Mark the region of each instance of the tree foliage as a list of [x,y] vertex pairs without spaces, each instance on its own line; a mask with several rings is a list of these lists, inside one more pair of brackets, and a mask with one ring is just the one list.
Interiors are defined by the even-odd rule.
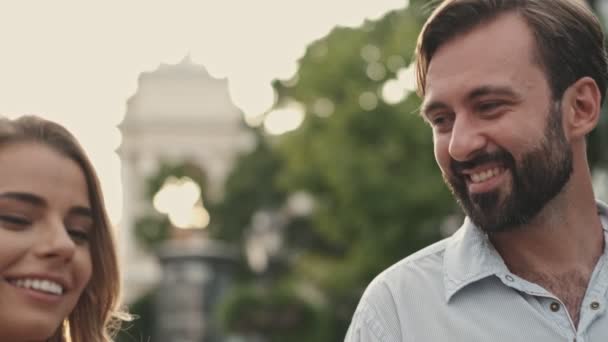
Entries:
[[277,186],[276,178],[278,171],[282,166],[282,160],[271,149],[270,143],[263,138],[260,133],[256,131],[256,147],[251,153],[240,156],[236,162],[236,166],[232,171],[224,186],[224,198],[218,203],[212,203],[210,208],[211,216],[211,233],[214,238],[236,242],[242,241],[243,231],[249,224],[252,216],[255,211],[266,208],[275,208],[281,205],[285,199],[286,193]]
[[[297,82],[275,82],[274,86],[279,96],[277,107],[298,103],[305,107],[305,120],[299,129],[279,137],[259,136],[266,140],[253,154],[256,158],[242,157],[229,180],[221,220],[234,222],[226,236],[236,240],[254,212],[263,206],[280,207],[289,194],[303,190],[314,198],[315,208],[310,217],[293,221],[286,228],[285,258],[290,266],[266,284],[274,288],[292,287],[294,293],[313,292],[307,298],[321,308],[323,317],[331,323],[323,327],[327,342],[342,339],[357,301],[367,283],[383,269],[402,258],[440,238],[439,228],[446,215],[454,212],[454,205],[434,161],[430,130],[416,114],[420,101],[414,94],[393,105],[384,102],[381,94],[385,82],[398,76],[410,62],[419,29],[425,17],[415,0],[408,9],[393,12],[377,22],[366,22],[362,28],[336,28],[326,37],[310,45],[300,63]],[[249,312],[240,305],[241,310],[224,309],[236,316]],[[268,331],[269,326],[259,326],[260,331]],[[240,321],[233,316],[224,321]],[[280,299],[266,299],[272,303]]]

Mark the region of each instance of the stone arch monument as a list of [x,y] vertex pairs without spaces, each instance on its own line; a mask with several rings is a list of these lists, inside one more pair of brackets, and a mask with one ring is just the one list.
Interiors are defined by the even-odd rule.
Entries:
[[241,111],[230,101],[227,80],[213,78],[202,66],[194,64],[188,57],[176,65],[161,64],[155,71],[141,73],[137,91],[127,102],[127,111],[120,128],[123,140],[118,152],[121,158],[123,190],[123,211],[118,238],[123,269],[123,278],[126,303],[132,302],[157,283],[161,277],[158,259],[137,245],[133,232],[135,219],[150,205],[144,195],[146,178],[158,168],[160,161],[179,162],[185,160],[196,163],[207,175],[207,195],[213,199],[221,196],[224,181],[238,153],[251,147],[252,138],[244,127]]

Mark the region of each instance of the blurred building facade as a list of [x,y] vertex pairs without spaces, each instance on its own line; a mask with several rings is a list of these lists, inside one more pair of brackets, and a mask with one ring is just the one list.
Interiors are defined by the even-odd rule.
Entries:
[[241,111],[231,102],[226,79],[214,79],[202,66],[192,63],[188,57],[176,65],[161,64],[156,71],[142,73],[139,78],[137,92],[127,101],[127,112],[120,128],[123,138],[122,144],[118,151],[122,161],[123,211],[120,227],[119,243],[123,273],[123,282],[126,302],[131,303],[159,283],[161,274],[158,258],[138,245],[134,235],[135,219],[151,206],[149,199],[145,197],[146,179],[157,170],[161,161],[178,162],[186,160],[195,163],[206,175],[208,188],[205,193],[212,199],[221,196],[223,183],[237,155],[251,146],[251,138],[243,126]]

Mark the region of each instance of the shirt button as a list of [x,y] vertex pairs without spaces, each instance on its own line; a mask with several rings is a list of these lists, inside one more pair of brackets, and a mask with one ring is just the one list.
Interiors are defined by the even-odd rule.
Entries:
[[560,304],[556,302],[552,302],[550,305],[550,307],[551,311],[556,312],[560,309]]
[[505,277],[508,281],[513,282],[514,280],[514,278],[510,275],[506,275]]
[[595,310],[599,309],[600,305],[597,301],[595,301],[590,304],[591,309]]

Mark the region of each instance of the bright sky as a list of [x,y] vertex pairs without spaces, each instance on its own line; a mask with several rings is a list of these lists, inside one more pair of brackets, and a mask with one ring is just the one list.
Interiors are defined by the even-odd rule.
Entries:
[[215,77],[228,79],[232,100],[247,114],[257,114],[271,107],[275,98],[269,82],[275,78],[289,79],[295,73],[298,59],[303,55],[307,44],[327,34],[335,25],[357,27],[366,19],[378,19],[388,11],[407,6],[409,0],[384,0],[362,1],[340,0],[290,0],[111,1],[95,2],[75,1],[38,1],[25,0],[0,3],[0,114],[13,117],[25,114],[36,114],[62,123],[78,137],[88,152],[100,176],[110,215],[114,222],[119,222],[122,206],[122,190],[119,159],[115,152],[121,141],[120,133],[116,127],[124,117],[127,99],[135,93],[138,74],[154,70],[162,63],[175,64],[189,54],[194,62],[202,64]]

